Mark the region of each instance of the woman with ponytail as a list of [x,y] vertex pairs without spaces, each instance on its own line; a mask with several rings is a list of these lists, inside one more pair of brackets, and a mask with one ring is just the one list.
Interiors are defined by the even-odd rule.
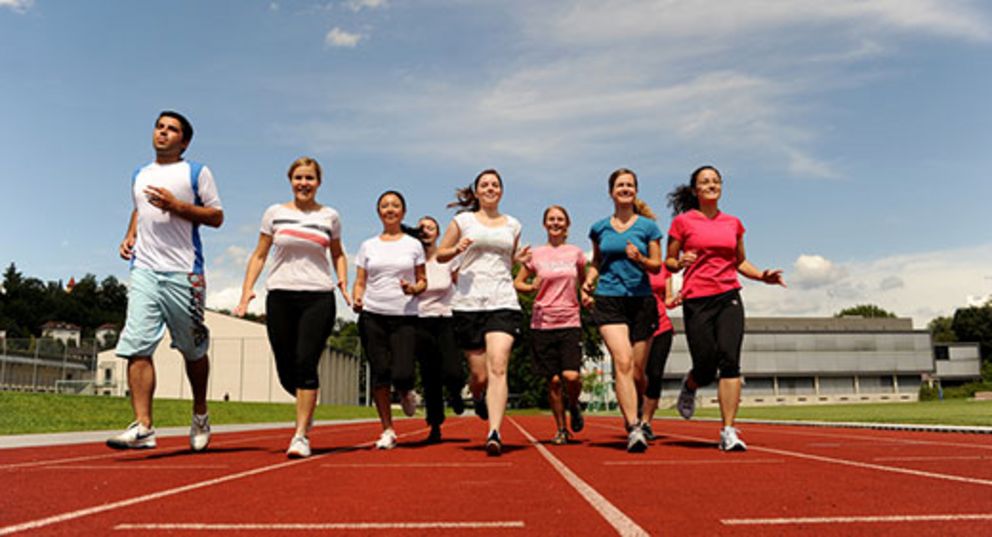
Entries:
[[638,402],[644,387],[644,370],[651,338],[658,324],[657,310],[648,275],[661,269],[661,230],[654,221],[654,214],[646,204],[637,198],[637,177],[633,171],[622,167],[611,174],[608,182],[610,195],[614,204],[614,215],[594,223],[589,234],[593,247],[593,262],[586,275],[582,291],[594,295],[593,320],[597,325],[613,361],[616,395],[628,431],[627,452],[644,452],[648,444],[638,416]]
[[416,395],[413,390],[415,382],[415,348],[419,295],[427,288],[424,249],[420,241],[412,236],[417,232],[401,223],[406,212],[405,198],[397,191],[387,191],[379,196],[376,206],[383,228],[382,233],[363,242],[355,258],[356,278],[353,290],[353,307],[359,314],[359,332],[363,349],[370,364],[374,401],[383,431],[375,446],[379,449],[393,449],[398,439],[392,424],[390,385],[400,393],[401,405],[406,416],[413,416],[416,409]]
[[499,203],[503,194],[503,183],[497,170],[487,169],[479,174],[470,187],[458,191],[458,201],[448,205],[461,208],[446,230],[436,256],[438,263],[444,263],[458,257],[459,272],[451,304],[456,341],[464,351],[470,370],[470,384],[476,415],[490,422],[485,447],[491,457],[502,453],[502,441],[499,431],[505,411],[508,394],[507,367],[515,336],[520,334],[521,310],[513,284],[512,267],[515,262],[526,262],[529,258],[529,247],[518,248],[521,226],[516,219],[499,211]]
[[668,197],[674,218],[671,224],[665,264],[673,274],[685,268],[681,293],[686,337],[692,360],[692,369],[684,377],[677,404],[678,412],[687,420],[694,414],[696,390],[719,378],[718,393],[723,426],[718,447],[724,451],[745,451],[746,447],[734,425],[741,393],[740,355],[744,326],[744,312],[739,290],[741,286],[737,274],[768,284],[785,286],[781,270],[759,270],[746,259],[743,238],[745,229],[737,218],[720,211],[718,203],[722,193],[722,175],[713,166],[703,166],[693,171],[689,184],[677,187]]

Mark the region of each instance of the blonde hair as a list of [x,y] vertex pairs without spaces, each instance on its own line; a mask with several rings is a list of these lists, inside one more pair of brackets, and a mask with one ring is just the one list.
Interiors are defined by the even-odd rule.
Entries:
[[291,164],[287,173],[288,178],[292,179],[292,175],[295,169],[301,166],[313,166],[316,172],[316,175],[318,182],[322,182],[322,170],[318,162],[313,158],[306,156],[302,156],[297,159]]

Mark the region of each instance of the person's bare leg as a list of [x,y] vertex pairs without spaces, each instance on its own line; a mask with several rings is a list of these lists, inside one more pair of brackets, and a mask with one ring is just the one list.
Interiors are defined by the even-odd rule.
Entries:
[[490,332],[485,335],[486,343],[486,361],[488,381],[488,386],[486,392],[486,398],[489,415],[490,430],[499,431],[506,409],[508,394],[507,367],[514,339],[512,335],[502,332]]
[[142,356],[128,358],[128,384],[135,421],[139,422],[147,428],[151,427],[153,422],[152,407],[152,400],[156,385],[156,378],[154,366],[151,357]]
[[740,378],[719,379],[718,394],[722,420],[724,426],[733,426],[735,421],[739,406],[742,384]]
[[486,390],[487,380],[486,352],[484,348],[479,350],[469,350],[464,352],[469,369],[469,389],[474,399],[480,399],[482,395]]
[[203,415],[207,413],[207,401],[206,397],[207,391],[210,366],[208,357],[205,355],[199,359],[194,361],[185,361],[186,374],[192,388],[193,400],[193,412],[199,415]]
[[307,436],[307,428],[313,416],[317,400],[318,390],[314,389],[297,389],[296,394],[296,430],[295,435],[302,437]]
[[633,349],[629,341],[628,327],[623,324],[600,325],[599,330],[613,361],[616,397],[626,424],[631,427],[638,422],[637,410],[637,391],[634,380]]
[[560,376],[556,375],[548,381],[548,401],[553,414],[557,431],[561,430],[565,428],[565,409],[562,394],[562,384]]
[[383,431],[393,428],[391,412],[391,391],[388,385],[383,387],[377,387],[373,389],[373,396],[376,408]]

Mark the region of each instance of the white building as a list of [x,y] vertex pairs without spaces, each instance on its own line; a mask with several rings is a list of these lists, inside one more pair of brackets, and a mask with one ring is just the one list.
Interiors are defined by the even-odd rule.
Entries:
[[[211,363],[207,397],[212,400],[267,402],[294,402],[294,398],[283,389],[279,382],[269,344],[265,325],[231,316],[209,311],[205,313],[205,322],[212,334],[208,355]],[[360,388],[359,382],[360,370],[363,365],[358,358],[325,351],[319,370],[321,382],[320,402],[327,404],[358,404]],[[186,377],[182,354],[170,347],[171,339],[167,332],[153,356],[156,370],[157,385],[155,396],[161,398],[192,399],[190,387]],[[96,380],[97,394],[123,396],[127,394],[127,361],[115,355],[112,349],[99,353]]]
[[42,338],[50,338],[62,341],[63,344],[68,345],[70,341],[74,341],[76,347],[80,346],[81,335],[81,331],[80,327],[71,323],[56,321],[49,321],[42,325]]

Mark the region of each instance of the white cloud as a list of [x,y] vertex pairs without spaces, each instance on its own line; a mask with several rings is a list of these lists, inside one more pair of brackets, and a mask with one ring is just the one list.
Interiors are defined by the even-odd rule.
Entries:
[[388,7],[388,0],[349,0],[344,3],[348,8],[354,12],[358,12],[364,9],[368,9],[371,10]]
[[[784,274],[790,287],[785,289],[746,282],[745,300],[749,315],[762,316],[816,315],[829,316],[846,307],[867,303],[875,304],[900,316],[913,318],[915,327],[923,327],[933,318],[940,315],[952,315],[957,308],[967,306],[969,297],[988,295],[991,288],[992,242],[959,249],[930,251],[841,264],[837,265],[819,256],[800,256],[794,266],[795,272]],[[815,286],[795,284],[813,281],[821,282]],[[836,275],[843,271],[842,278]]]
[[26,13],[33,5],[35,0],[0,0],[0,8],[6,8],[18,13]]
[[276,12],[280,10],[280,5],[278,2],[272,1],[269,5],[269,10],[273,12]]
[[331,47],[355,48],[364,37],[362,34],[348,32],[337,27],[333,27],[325,36],[325,45]]

